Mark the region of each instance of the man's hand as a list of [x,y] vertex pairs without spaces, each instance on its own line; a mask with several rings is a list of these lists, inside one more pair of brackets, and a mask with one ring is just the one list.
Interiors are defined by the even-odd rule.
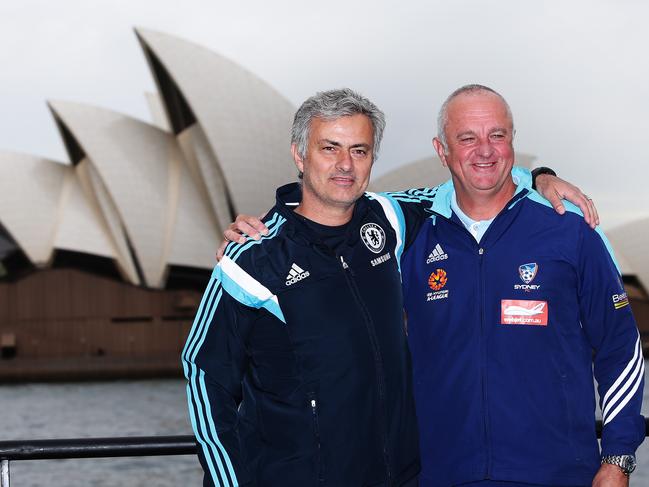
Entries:
[[598,472],[593,480],[592,487],[629,487],[629,477],[622,472],[622,469],[615,465],[603,463],[598,471]]
[[560,214],[565,214],[565,208],[561,200],[566,199],[580,208],[584,216],[585,221],[594,229],[599,223],[599,217],[593,201],[577,187],[555,176],[547,174],[542,174],[536,177],[535,184],[538,192],[551,203],[555,210]]
[[261,220],[265,215],[258,217],[247,215],[238,215],[235,222],[231,223],[224,233],[224,239],[219,248],[216,257],[218,262],[222,259],[226,247],[230,242],[245,243],[246,239],[246,235],[256,240],[260,239],[262,235],[268,235],[268,228],[263,224]]

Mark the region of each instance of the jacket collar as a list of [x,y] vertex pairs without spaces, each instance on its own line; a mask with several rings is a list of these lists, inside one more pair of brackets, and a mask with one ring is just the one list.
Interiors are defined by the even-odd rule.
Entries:
[[[451,206],[452,199],[455,192],[454,186],[452,180],[451,179],[439,186],[431,210],[436,213],[450,220],[453,213]],[[512,175],[514,182],[517,186],[513,197],[505,207],[509,209],[531,190],[532,184],[532,179],[531,172],[527,169],[516,166],[512,168]]]
[[[304,222],[305,219],[294,211],[299,204],[302,198],[301,185],[298,183],[292,183],[279,187],[276,192],[276,210],[291,223],[291,227],[296,234],[306,237],[309,241],[319,243],[321,238],[311,227]],[[353,230],[359,227],[365,216],[369,208],[369,204],[365,196],[361,196],[356,202],[354,208],[352,218],[348,225],[346,242],[351,246],[360,238],[357,231]]]

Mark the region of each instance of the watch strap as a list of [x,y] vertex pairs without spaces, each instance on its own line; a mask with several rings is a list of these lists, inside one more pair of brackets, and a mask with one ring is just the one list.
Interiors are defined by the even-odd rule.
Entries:
[[548,174],[554,176],[556,176],[556,172],[550,168],[542,166],[536,168],[531,171],[532,177],[532,189],[536,190],[536,178],[540,175],[544,174]]
[[601,462],[603,464],[605,463],[615,465],[621,468],[624,474],[628,476],[635,470],[636,466],[636,461],[635,456],[631,455],[606,455],[602,457]]

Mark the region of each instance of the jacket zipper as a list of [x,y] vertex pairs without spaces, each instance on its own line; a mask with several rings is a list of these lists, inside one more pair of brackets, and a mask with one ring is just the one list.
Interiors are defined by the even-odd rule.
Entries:
[[479,246],[478,253],[479,258],[480,308],[481,346],[481,379],[484,413],[483,418],[485,441],[486,464],[485,467],[485,479],[490,479],[491,453],[489,445],[488,406],[488,397],[486,372],[487,356],[487,337],[485,313],[485,290],[484,267],[483,263],[484,255],[484,248]]
[[[485,310],[485,285],[484,266],[483,262],[485,250],[470,232],[465,228],[463,224],[455,222],[451,220],[451,222],[468,235],[472,241],[476,243],[478,257],[480,309],[480,336],[481,340],[480,349],[481,388],[484,408],[483,415],[484,449],[486,457],[485,464],[485,480],[489,480],[491,473],[491,454],[489,436],[488,413],[488,397],[486,372],[487,362],[487,336]],[[482,242],[491,228],[491,225],[481,240]]]
[[[490,480],[491,472],[492,453],[490,447],[490,431],[488,421],[488,397],[486,372],[487,362],[487,350],[485,306],[486,299],[485,296],[486,289],[484,272],[484,257],[485,249],[466,228],[463,224],[452,220],[449,220],[468,235],[472,241],[476,242],[478,249],[478,253],[480,305],[481,359],[481,384],[484,407],[483,418],[483,424],[485,451],[486,455],[485,468],[485,480]],[[526,193],[521,194],[515,194],[505,207],[494,218],[494,220],[482,237],[480,242],[484,242],[486,237],[492,230],[497,219],[517,201],[523,198]]]
[[376,333],[371,316],[362,299],[359,291],[353,278],[353,272],[344,260],[343,255],[339,256],[346,280],[359,307],[362,311],[374,357],[380,407],[380,415],[382,443],[384,462],[388,479],[387,486],[392,485],[392,477],[390,465],[390,458],[387,446],[387,417],[385,391],[385,381],[383,367],[383,363]]
[[317,405],[317,400],[314,393],[309,393],[308,397],[312,413],[313,429],[316,443],[317,451],[317,478],[319,482],[324,482],[324,471],[322,459],[322,453],[320,433],[318,416]]

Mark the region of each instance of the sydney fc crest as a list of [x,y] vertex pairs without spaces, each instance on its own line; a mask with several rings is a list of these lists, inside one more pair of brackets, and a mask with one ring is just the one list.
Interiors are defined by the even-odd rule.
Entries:
[[538,271],[538,267],[537,263],[529,263],[521,265],[518,269],[521,280],[526,284],[530,284],[536,276]]
[[360,230],[360,235],[367,248],[374,253],[380,253],[384,247],[386,238],[384,230],[376,223],[367,223],[362,226]]

